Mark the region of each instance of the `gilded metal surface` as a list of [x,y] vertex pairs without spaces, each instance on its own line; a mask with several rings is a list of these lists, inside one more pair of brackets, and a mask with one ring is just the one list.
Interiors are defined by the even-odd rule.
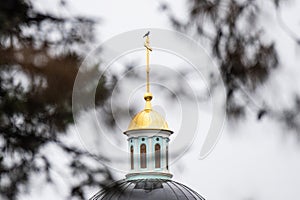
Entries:
[[144,45],[146,48],[146,65],[147,63],[146,68],[146,89],[147,93],[150,93],[149,75],[150,70],[149,61],[149,54],[151,50],[152,52],[152,48],[150,46],[149,38],[149,34],[146,35],[146,40],[144,44]]
[[144,94],[144,98],[146,102],[144,110],[135,115],[135,116],[132,120],[128,128],[128,130],[147,129],[160,129],[169,130],[168,125],[164,118],[157,112],[153,110],[152,111],[151,101],[153,97],[151,92],[150,91],[149,75],[150,69],[149,58],[149,54],[152,49],[150,46],[149,37],[149,32],[143,37],[146,37],[146,42],[145,40],[144,46],[146,49],[146,93]]
[[144,110],[135,115],[135,116],[132,120],[129,125],[128,130],[147,129],[160,129],[169,130],[168,125],[164,118],[157,112],[151,109],[144,109]]

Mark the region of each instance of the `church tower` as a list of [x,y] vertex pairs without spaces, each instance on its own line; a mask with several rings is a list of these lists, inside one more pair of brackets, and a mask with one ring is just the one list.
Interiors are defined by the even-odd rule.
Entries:
[[153,96],[150,90],[149,74],[150,70],[149,59],[149,55],[152,50],[149,40],[149,32],[145,34],[144,38],[146,38],[144,45],[146,49],[146,92],[144,95],[145,105],[144,109],[135,115],[131,121],[127,129],[124,133],[128,138],[128,147],[130,154],[130,168],[125,179],[116,182],[106,187],[101,191],[92,197],[90,200],[158,200],[205,200],[203,197],[193,190],[182,184],[171,180],[172,175],[169,171],[169,138],[173,132],[169,128],[167,123],[163,117],[159,113],[152,109],[151,101]]
[[128,144],[130,155],[130,172],[126,176],[127,180],[131,180],[145,178],[151,178],[170,179],[172,176],[169,171],[168,158],[168,149],[169,137],[173,132],[169,130],[167,122],[165,120],[159,113],[152,109],[151,101],[153,97],[152,93],[150,92],[149,73],[150,69],[149,62],[149,55],[152,50],[149,43],[149,34],[145,36],[146,40],[144,45],[146,48],[146,93],[144,94],[145,106],[143,110],[136,114],[130,123],[128,129],[124,132],[128,137]]

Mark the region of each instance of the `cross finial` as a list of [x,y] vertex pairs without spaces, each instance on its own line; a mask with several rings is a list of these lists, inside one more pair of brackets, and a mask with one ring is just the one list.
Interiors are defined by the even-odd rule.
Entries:
[[151,104],[150,102],[152,98],[152,94],[150,92],[149,74],[150,70],[149,61],[149,55],[151,50],[152,52],[152,47],[151,49],[149,39],[150,31],[148,31],[143,37],[143,38],[146,37],[146,42],[145,40],[144,46],[146,49],[146,92],[144,96],[144,98],[146,101],[146,105],[145,109],[151,109]]

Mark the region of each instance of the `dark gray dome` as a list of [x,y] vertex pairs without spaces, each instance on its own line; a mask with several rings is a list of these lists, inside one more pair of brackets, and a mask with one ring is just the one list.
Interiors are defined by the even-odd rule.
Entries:
[[198,200],[203,200],[205,199],[196,192],[184,185],[177,182],[171,180],[157,179],[141,179],[137,180],[120,180],[105,188],[89,200],[142,200],[140,199],[147,200],[191,200],[189,199]]

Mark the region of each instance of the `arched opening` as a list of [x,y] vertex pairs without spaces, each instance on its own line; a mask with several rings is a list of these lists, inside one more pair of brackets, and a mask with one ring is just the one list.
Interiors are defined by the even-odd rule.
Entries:
[[141,144],[140,147],[140,162],[141,168],[147,168],[146,153],[146,146],[145,144]]
[[161,158],[160,153],[161,155],[160,150],[160,146],[161,145],[157,144],[155,146],[155,168],[160,168],[161,166],[160,162],[161,164]]
[[169,169],[168,162],[168,146],[166,146],[166,169],[168,170]]
[[131,165],[131,170],[135,169],[134,168],[134,147],[132,146],[130,147],[130,151]]

